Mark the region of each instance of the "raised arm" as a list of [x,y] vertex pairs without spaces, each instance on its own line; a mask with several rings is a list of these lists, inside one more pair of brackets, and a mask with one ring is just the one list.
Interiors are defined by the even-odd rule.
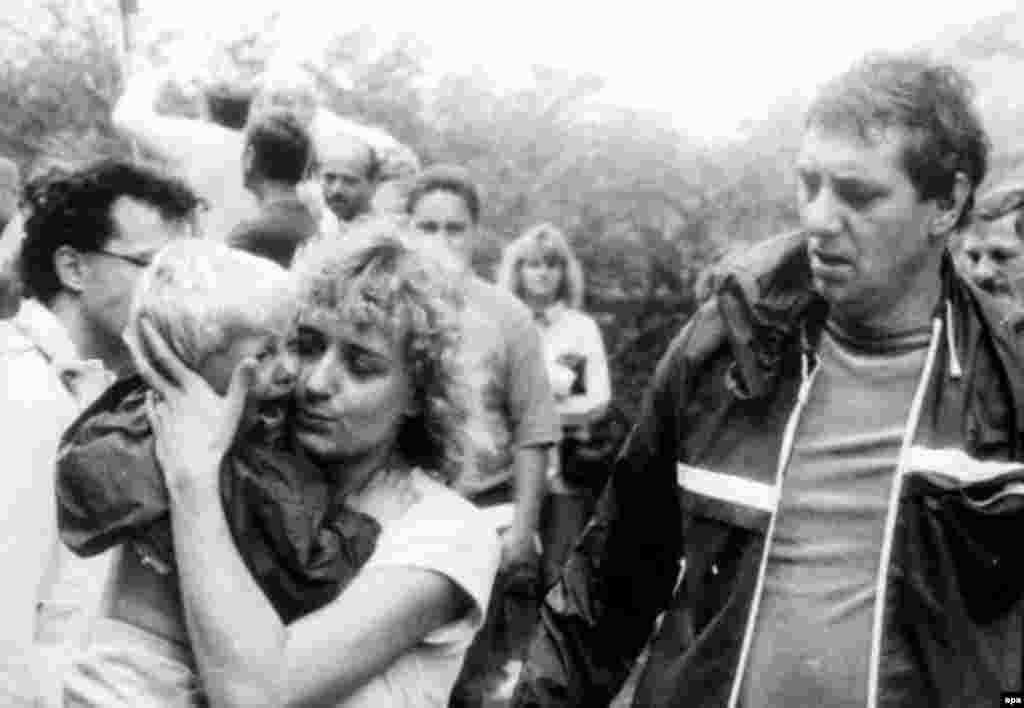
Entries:
[[332,135],[341,134],[353,135],[369,145],[374,151],[380,163],[382,181],[404,177],[414,173],[420,169],[419,159],[413,151],[384,130],[363,124],[341,117],[322,107],[315,112],[312,129],[314,140],[327,139]]
[[23,216],[19,211],[11,219],[0,234],[0,320],[12,317],[16,314],[20,305],[21,293],[20,279],[17,270],[17,261],[21,243],[24,237]]
[[222,155],[231,154],[240,166],[243,143],[241,134],[214,123],[190,118],[164,115],[157,112],[156,106],[160,91],[170,79],[169,71],[145,66],[140,61],[136,61],[132,72],[127,78],[124,92],[116,104],[112,113],[112,121],[116,129],[126,137],[136,141],[140,146],[155,153],[161,158],[190,173],[203,171],[202,165],[216,165]]

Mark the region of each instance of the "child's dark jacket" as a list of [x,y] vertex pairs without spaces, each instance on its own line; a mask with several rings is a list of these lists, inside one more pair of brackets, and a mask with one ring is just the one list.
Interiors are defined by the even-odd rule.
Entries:
[[[247,566],[284,621],[290,622],[323,606],[336,597],[372,553],[381,527],[366,515],[331,504],[331,489],[317,467],[303,457],[261,440],[258,434],[247,434],[236,439],[220,467],[220,491],[225,514],[235,542]],[[139,376],[118,381],[93,403],[65,433],[58,456],[56,484],[59,528],[62,541],[76,554],[90,556],[129,542],[157,567],[174,568],[168,494],[155,454],[153,433],[144,409],[148,388]]]

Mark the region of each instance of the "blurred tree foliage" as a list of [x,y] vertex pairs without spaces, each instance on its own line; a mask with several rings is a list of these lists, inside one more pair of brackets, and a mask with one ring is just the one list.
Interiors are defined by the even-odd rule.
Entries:
[[[430,81],[425,70],[428,51],[408,37],[382,49],[366,29],[339,35],[308,68],[317,79],[325,102],[336,112],[384,127],[416,150],[427,164],[440,161],[464,164],[478,176],[485,198],[485,231],[475,258],[483,272],[493,272],[503,244],[537,221],[551,221],[566,231],[584,264],[588,282],[588,306],[603,324],[622,406],[632,414],[649,375],[672,335],[695,308],[698,273],[723,253],[795,224],[790,167],[800,130],[801,97],[786,97],[728,143],[710,144],[694,141],[657,114],[608,106],[600,101],[601,78],[535,66],[528,86],[501,91],[478,69]],[[16,159],[25,169],[43,156],[72,160],[130,152],[110,127],[110,109],[120,90],[115,4],[73,0],[44,0],[31,27],[0,19],[0,110],[7,119],[0,125],[0,152]],[[1017,131],[1003,129],[1024,107],[991,100],[991,71],[1019,70],[1024,53],[1015,13],[978,24],[971,36],[949,40],[939,49],[968,63],[990,97],[983,109],[997,118],[997,169],[1008,172],[1024,152],[1014,141]],[[275,53],[273,18],[220,47],[211,94],[242,102]],[[142,49],[157,63],[180,59],[181,34],[165,33],[148,36]],[[166,109],[189,114],[195,107],[187,96],[170,93],[163,98]]]
[[96,14],[87,4],[73,0],[44,0],[30,28],[8,18],[0,19],[0,45],[4,59],[0,64],[0,113],[5,117],[0,123],[0,153],[15,159],[25,167],[42,155],[68,160],[86,159],[96,154],[127,154],[128,146],[116,136],[109,119],[112,101],[120,89],[120,75],[115,40],[103,16]]

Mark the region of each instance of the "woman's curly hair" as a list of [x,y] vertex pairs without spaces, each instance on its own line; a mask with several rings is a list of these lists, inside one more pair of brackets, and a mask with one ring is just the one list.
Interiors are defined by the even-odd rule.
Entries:
[[340,239],[316,239],[299,254],[293,267],[299,291],[300,319],[330,325],[344,322],[375,327],[391,336],[403,336],[403,353],[413,387],[414,413],[401,423],[396,448],[406,461],[451,482],[474,463],[474,453],[484,439],[478,386],[470,380],[462,358],[462,296],[459,287],[458,266],[449,253],[411,232],[403,219],[378,217],[357,223]]

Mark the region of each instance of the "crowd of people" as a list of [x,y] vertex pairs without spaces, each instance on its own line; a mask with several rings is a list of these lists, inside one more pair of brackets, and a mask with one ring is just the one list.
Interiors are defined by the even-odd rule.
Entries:
[[601,706],[614,700],[646,651],[632,701],[638,706],[990,706],[1024,687],[1024,584],[1012,559],[1024,522],[1024,245],[1024,187],[1012,180],[980,193],[991,149],[965,77],[954,68],[917,55],[867,57],[823,87],[808,109],[796,166],[801,227],[734,254],[706,278],[703,304],[673,340],[650,380],[640,417],[613,460],[591,455],[596,429],[612,405],[611,375],[600,326],[584,309],[584,272],[568,237],[555,223],[539,223],[507,243],[494,282],[472,268],[485,203],[471,172],[456,164],[427,165],[391,135],[324,110],[306,78],[292,71],[267,75],[240,128],[203,103],[196,119],[163,114],[157,100],[167,76],[135,64],[111,120],[146,158],[27,169],[0,161],[0,417],[7,430],[8,485],[0,503],[0,557],[9,572],[0,649],[0,703],[39,706],[488,706]]

